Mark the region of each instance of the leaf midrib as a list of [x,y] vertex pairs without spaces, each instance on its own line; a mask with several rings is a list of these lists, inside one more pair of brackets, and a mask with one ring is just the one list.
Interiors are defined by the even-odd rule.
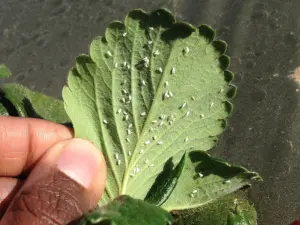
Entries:
[[[145,127],[148,127],[149,124],[151,124],[153,109],[155,104],[160,96],[160,91],[163,86],[163,82],[162,82],[165,78],[166,74],[168,73],[166,69],[164,69],[163,73],[161,77],[157,91],[155,92],[155,96],[153,102],[153,103],[150,108],[146,121],[144,124],[142,131],[140,136],[143,136],[146,131],[145,132]],[[129,175],[129,173],[133,166],[136,162],[135,156],[137,155],[137,146],[140,146],[140,140],[142,139],[138,139],[134,149],[132,157],[130,161],[127,169],[125,172],[123,181],[121,194],[126,194],[126,189],[128,181]],[[164,68],[166,68],[169,66],[171,56],[174,50],[174,48],[170,48],[171,50],[170,52]],[[153,57],[153,55],[150,56]],[[153,51],[154,47],[152,50]],[[132,160],[135,159],[134,161]]]

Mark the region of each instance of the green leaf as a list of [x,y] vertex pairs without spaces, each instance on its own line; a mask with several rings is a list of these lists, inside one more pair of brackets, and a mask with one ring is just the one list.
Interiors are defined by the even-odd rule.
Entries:
[[181,211],[174,211],[173,213],[175,221],[173,225],[228,225],[228,218],[231,214],[233,209],[236,207],[235,203],[237,202],[241,213],[242,213],[244,218],[248,221],[249,225],[257,225],[257,215],[254,206],[245,198],[244,193],[240,192],[233,194],[225,196],[204,206],[194,209],[185,210]]
[[145,201],[155,205],[160,206],[169,198],[176,186],[179,178],[180,177],[184,167],[185,162],[186,154],[184,154],[177,166],[173,170],[173,165],[170,159],[169,161],[168,161],[162,173],[157,177],[155,182],[149,191],[146,197],[145,196]]
[[172,216],[166,211],[154,205],[145,202],[141,200],[134,199],[128,196],[121,196],[116,199],[108,204],[109,205],[104,206],[98,210],[93,212],[87,216],[85,218],[79,225],[90,225],[94,224],[101,225],[107,224],[116,225],[164,225],[171,224],[173,220]]
[[238,205],[236,205],[235,209],[234,209],[229,213],[227,221],[227,225],[251,225],[247,218],[241,210],[240,210]]
[[257,173],[249,171],[242,167],[234,166],[215,158],[213,158],[205,152],[197,151],[192,151],[187,158],[182,174],[179,179],[178,183],[169,199],[161,206],[168,211],[173,210],[179,210],[202,206],[223,196],[232,193],[241,188],[250,185],[251,180],[257,180],[261,179]]
[[11,72],[8,67],[7,68],[4,64],[0,64],[0,78],[6,78],[11,76]]
[[0,115],[3,116],[9,116],[9,114],[7,110],[1,102],[0,105]]
[[177,23],[171,13],[165,10],[157,10],[149,15],[140,10],[133,10],[126,18],[125,23],[115,22],[109,25],[104,37],[100,37],[93,41],[90,50],[90,56],[82,55],[77,58],[75,67],[68,74],[68,86],[64,87],[63,94],[66,110],[74,126],[76,136],[90,140],[104,153],[108,168],[108,177],[106,189],[101,204],[106,203],[121,194],[126,194],[139,199],[144,199],[167,161],[172,157],[175,165],[179,162],[184,152],[195,149],[205,151],[213,147],[217,140],[216,136],[222,132],[226,125],[225,119],[230,114],[232,107],[228,100],[228,92],[232,93],[232,86],[228,86],[228,77],[225,70],[229,63],[229,58],[223,54],[225,50],[220,47],[220,42],[213,45],[214,32],[210,27],[203,25],[198,28],[186,23]]
[[[5,98],[10,102],[17,112],[18,116],[24,117],[41,118],[51,121],[59,123],[67,123],[70,121],[64,109],[64,106],[62,101],[31,90],[21,85],[17,84],[5,84],[2,88],[3,93]],[[5,104],[2,102],[3,105],[7,105]]]

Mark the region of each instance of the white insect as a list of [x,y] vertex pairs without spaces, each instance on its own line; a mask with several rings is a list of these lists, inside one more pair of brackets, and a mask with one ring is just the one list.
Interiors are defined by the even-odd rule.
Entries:
[[154,56],[156,56],[160,55],[160,51],[159,50],[155,50],[157,51],[154,51],[153,55],[154,53]]
[[121,160],[119,158],[117,161],[117,165],[120,165],[121,164]]
[[170,98],[169,92],[167,91],[163,94],[163,98],[164,100]]
[[125,94],[129,93],[124,89],[122,89],[122,93]]
[[117,114],[120,114],[122,111],[122,109],[118,109]]
[[117,64],[116,62],[114,67],[117,68],[118,66],[118,62]]
[[119,158],[119,154],[117,153],[115,153],[115,159],[118,160]]
[[161,74],[163,71],[161,67],[159,67],[158,70]]
[[210,105],[210,107],[213,107],[214,106],[214,102],[213,101]]
[[153,136],[152,139],[155,140],[157,139],[157,136]]
[[139,115],[144,116],[148,115],[145,113],[147,112],[143,112]]
[[130,142],[130,139],[128,138],[126,138],[126,142]]
[[149,27],[149,31],[150,29],[151,31],[155,29],[153,27]]
[[148,145],[151,143],[150,140],[146,140],[148,141],[144,141],[146,142],[143,144]]
[[133,126],[131,122],[128,126],[128,128],[133,128],[131,127]]
[[104,119],[103,122],[104,124],[108,124],[107,120]]
[[158,126],[162,126],[164,123],[165,122],[161,121]]
[[152,124],[156,124],[157,122],[157,120],[153,120],[152,123]]
[[175,74],[176,72],[176,68],[174,66],[171,70],[171,74]]
[[148,164],[149,162],[148,158],[146,161],[145,159],[145,164]]
[[187,105],[187,103],[186,102],[182,104],[180,108],[181,108],[181,109],[186,107]]
[[122,98],[121,100],[124,104],[126,102],[125,98]]
[[163,144],[163,141],[160,141],[156,144],[161,145]]
[[196,189],[191,192],[194,194],[196,194],[198,191]]
[[169,82],[167,81],[166,82],[165,80],[164,85],[166,88],[169,84]]
[[149,167],[153,167],[154,165],[155,164],[150,164]]
[[148,41],[148,43],[150,46],[153,42],[154,41]]
[[184,53],[188,54],[190,52],[190,48],[188,47],[187,46],[184,50]]
[[175,95],[170,91],[168,91],[169,96],[172,97]]
[[149,64],[150,61],[148,57],[147,56],[143,58],[143,61],[147,64]]
[[166,115],[164,114],[162,114],[158,117],[161,119],[165,119]]
[[192,194],[191,192],[190,197],[193,198],[194,196],[193,192]]
[[127,134],[130,135],[131,134],[131,130],[129,129],[127,129]]
[[200,117],[201,119],[204,118],[204,114],[201,114]]
[[193,96],[190,98],[193,100],[195,100],[195,97]]
[[125,115],[124,118],[125,122],[126,121],[129,119],[129,115]]
[[141,149],[139,153],[139,154],[143,154],[144,153],[144,149]]
[[126,37],[127,33],[126,32],[121,35],[124,37]]
[[125,60],[123,63],[124,68],[125,67],[127,66],[127,62]]
[[230,180],[226,180],[222,183],[227,184],[232,182]]
[[190,115],[190,111],[187,111],[185,115],[186,117]]
[[128,153],[128,156],[131,156],[132,154],[130,150]]
[[184,140],[184,142],[187,142],[189,139],[187,136]]
[[127,68],[129,71],[131,68],[131,67],[128,63]]
[[219,93],[222,93],[224,90],[225,89],[221,89]]
[[108,50],[106,54],[108,55],[106,56],[112,57],[112,53],[109,51]]
[[198,174],[200,178],[204,177],[204,175],[203,174],[199,172]]
[[142,85],[145,86],[146,84],[145,80],[142,80]]

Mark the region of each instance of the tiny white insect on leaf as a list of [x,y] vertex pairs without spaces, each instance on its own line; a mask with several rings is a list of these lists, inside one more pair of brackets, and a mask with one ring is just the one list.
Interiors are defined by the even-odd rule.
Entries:
[[167,81],[166,82],[165,80],[164,85],[166,88],[169,84],[169,82]]
[[142,112],[140,115],[142,116],[146,116],[148,114],[146,112]]
[[114,67],[117,68],[118,66],[118,62],[117,64],[116,62]]
[[133,128],[131,127],[133,126],[131,122],[128,126],[128,128]]
[[158,70],[158,72],[162,73],[163,71],[161,67],[159,67]]
[[153,27],[149,27],[149,30],[153,31],[155,29]]
[[185,117],[188,117],[190,115],[190,111],[187,111],[185,115]]
[[144,153],[144,149],[141,149],[139,153],[139,154],[143,154]]
[[214,102],[213,101],[210,105],[210,107],[213,107],[214,106]]
[[198,192],[198,191],[196,189],[191,192],[194,194]]
[[190,197],[193,198],[194,196],[193,192],[192,194],[191,192]]
[[176,72],[176,68],[174,66],[171,70],[171,74],[175,74]]
[[126,138],[126,142],[130,142],[130,139],[128,138]]
[[132,155],[131,151],[128,151],[128,156],[131,156]]
[[128,36],[127,35],[127,33],[125,32],[121,35],[124,37]]
[[152,123],[152,124],[156,124],[157,122],[157,120],[153,120]]
[[160,141],[156,144],[161,145],[163,144],[163,141]]
[[104,119],[103,122],[104,124],[108,124],[107,120]]
[[120,165],[121,164],[121,160],[119,160],[121,159],[117,160],[117,165]]
[[145,164],[148,164],[149,162],[148,158],[146,161],[145,159]]
[[119,154],[117,153],[115,153],[115,159],[118,160],[119,158]]
[[204,118],[204,114],[200,114],[200,118],[203,119]]
[[170,91],[168,91],[169,96],[172,97],[175,95]]
[[157,139],[157,136],[153,136],[152,139],[155,140]]
[[160,51],[159,50],[155,50],[157,51],[154,51],[153,55],[154,53],[154,56],[156,56],[160,55]]
[[201,179],[204,175],[203,174],[199,172],[198,174]]
[[150,45],[154,42],[150,40],[151,41],[148,41],[149,46]]
[[186,101],[185,103],[183,103],[180,107],[180,109],[185,108],[187,105]]
[[142,80],[142,85],[145,86],[146,84],[145,80]]
[[131,130],[129,129],[127,129],[127,134],[130,135],[131,134]]
[[111,57],[112,55],[113,54],[109,51],[107,51],[106,54],[108,57]]
[[230,180],[226,180],[222,183],[227,184],[232,182]]
[[146,140],[148,141],[144,141],[146,142],[143,144],[148,145],[151,143],[150,140]]
[[188,54],[190,52],[190,48],[189,47],[185,47],[187,48],[183,48],[185,49],[183,50],[185,54]]
[[193,96],[190,98],[193,100],[195,100],[195,97]]
[[187,142],[189,139],[187,136],[184,140],[184,142]]
[[117,114],[120,114],[122,111],[122,109],[118,109]]

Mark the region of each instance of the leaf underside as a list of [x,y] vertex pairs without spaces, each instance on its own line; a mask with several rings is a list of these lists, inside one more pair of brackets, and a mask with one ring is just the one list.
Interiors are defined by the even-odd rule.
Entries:
[[261,177],[257,173],[249,171],[242,167],[234,166],[218,159],[212,157],[205,152],[196,151],[192,151],[187,158],[184,169],[172,194],[162,206],[167,210],[181,210],[191,208],[200,207],[209,203],[225,195],[232,193],[241,188],[251,185],[251,180],[261,180]]
[[172,14],[165,10],[157,10],[149,15],[140,10],[133,10],[126,18],[125,23],[115,22],[109,25],[104,37],[100,37],[93,41],[90,48],[90,56],[84,55],[77,57],[76,66],[69,72],[68,81],[68,86],[64,87],[63,94],[66,111],[72,121],[76,136],[90,140],[104,153],[108,168],[108,177],[106,189],[100,204],[105,204],[122,194],[126,194],[139,199],[144,199],[149,190],[169,159],[173,158],[174,165],[178,163],[184,152],[195,150],[207,151],[214,146],[217,140],[216,136],[222,132],[226,125],[225,119],[230,114],[232,107],[228,101],[235,93],[235,87],[228,84],[234,75],[225,69],[229,66],[229,57],[224,55],[227,45],[221,41],[213,41],[215,33],[212,29],[204,25],[197,27],[184,23],[177,23]]
[[237,203],[240,209],[249,222],[250,225],[257,225],[257,216],[256,211],[253,205],[246,198],[245,193],[240,191],[236,193],[222,197],[217,200],[210,203],[202,207],[196,209],[192,209],[180,211],[174,211],[173,213],[174,217],[174,221],[173,225],[200,225],[198,224],[205,225],[227,225],[227,220],[230,213],[235,207],[235,203]]
[[162,209],[151,204],[145,202],[141,200],[134,199],[128,196],[121,196],[116,199],[98,210],[93,212],[85,217],[85,219],[79,225],[90,225],[94,224],[101,225],[108,225],[106,224],[115,225],[166,225],[170,224],[173,220],[172,216],[167,212]]

